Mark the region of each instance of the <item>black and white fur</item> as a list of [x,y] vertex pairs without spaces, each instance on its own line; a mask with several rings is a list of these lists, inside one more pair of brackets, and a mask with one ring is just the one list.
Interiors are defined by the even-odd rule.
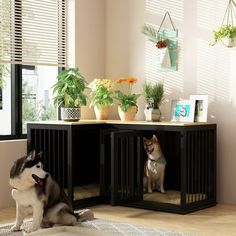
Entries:
[[[21,230],[21,226],[26,215],[32,212],[33,216],[31,227],[24,229],[27,233],[35,231],[41,227],[51,227],[55,224],[59,224],[69,226],[75,225],[79,216],[75,214],[71,206],[65,193],[46,171],[44,171],[41,161],[42,152],[37,154],[33,150],[31,153],[16,160],[10,171],[10,185],[13,187],[12,192],[12,196],[16,203],[16,220],[15,225],[10,229],[13,231]],[[92,212],[88,210],[85,214],[90,220],[93,216]]]

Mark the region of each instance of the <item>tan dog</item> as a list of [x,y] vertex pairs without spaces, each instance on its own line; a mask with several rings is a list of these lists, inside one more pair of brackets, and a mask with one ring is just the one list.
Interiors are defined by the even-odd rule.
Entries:
[[143,138],[144,146],[145,149],[148,157],[145,163],[144,168],[144,179],[143,177],[144,192],[149,191],[147,192],[151,193],[155,190],[157,190],[163,193],[165,192],[164,189],[164,185],[165,167],[167,163],[165,158],[163,154],[159,143],[157,138],[154,134],[151,139]]

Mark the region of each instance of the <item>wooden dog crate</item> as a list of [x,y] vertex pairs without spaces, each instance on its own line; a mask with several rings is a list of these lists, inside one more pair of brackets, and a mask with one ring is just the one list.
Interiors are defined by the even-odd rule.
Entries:
[[[190,212],[216,205],[216,125],[207,123],[166,123],[138,122],[122,123],[117,121],[98,122],[94,121],[62,122],[28,123],[28,150],[44,151],[44,167],[52,176],[66,191],[74,207],[92,205],[103,203],[109,203],[113,205],[122,205],[184,214]],[[143,167],[147,156],[143,147],[143,137],[150,137],[154,134],[157,136],[167,161],[165,176],[165,193],[154,192],[150,193],[143,193]]]

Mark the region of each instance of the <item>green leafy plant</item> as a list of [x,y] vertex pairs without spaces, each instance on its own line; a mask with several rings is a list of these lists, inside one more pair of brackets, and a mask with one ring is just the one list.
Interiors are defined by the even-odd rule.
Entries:
[[217,42],[218,41],[219,41],[227,37],[232,39],[236,37],[236,26],[227,25],[223,25],[219,30],[213,30],[214,37],[214,41],[212,45],[211,43],[212,46],[216,44]]
[[103,109],[102,108],[113,104],[113,86],[114,86],[112,81],[107,79],[98,79],[96,78],[90,83],[88,87],[92,90],[91,95],[92,98],[90,106],[95,106],[99,109]]
[[33,87],[29,85],[29,83],[25,81],[23,81],[22,88],[22,93],[24,94],[22,98],[22,129],[23,133],[27,133],[27,122],[37,121],[52,120],[56,120],[57,116],[57,110],[53,104],[49,103],[47,106],[43,105],[43,101],[30,98],[27,95],[32,93],[33,89]]
[[144,25],[142,28],[142,33],[146,35],[148,38],[148,40],[154,43],[156,43],[160,40],[161,40],[157,30],[153,27],[149,25]]
[[117,80],[116,79],[116,84],[119,84],[120,86],[124,85],[128,85],[128,91],[126,92],[120,91],[122,90],[118,90],[117,89],[115,98],[119,101],[119,106],[120,104],[121,109],[123,112],[127,112],[130,107],[135,106],[137,107],[137,99],[139,98],[140,94],[138,94],[132,93],[132,90],[133,84],[137,82],[137,79],[132,77],[128,77],[126,78],[121,78]]
[[0,64],[0,88],[3,89],[5,84],[4,76],[8,75],[10,72],[8,66],[5,64]]
[[155,109],[156,108],[160,106],[164,99],[164,86],[162,82],[158,82],[154,83],[145,82],[143,86],[143,92],[144,96],[147,101],[151,99],[153,99],[153,103]]
[[53,98],[53,100],[55,105],[61,105],[66,108],[77,108],[83,105],[87,105],[87,97],[85,93],[85,90],[87,82],[85,78],[81,74],[79,70],[79,68],[67,68],[59,73],[57,77],[58,81],[52,86],[53,90],[53,93],[57,95]]
[[158,30],[153,27],[154,26],[148,25],[144,25],[142,28],[142,33],[148,37],[148,40],[154,43],[155,43],[157,48],[164,48],[168,46],[168,38],[163,36],[164,35],[159,34]]

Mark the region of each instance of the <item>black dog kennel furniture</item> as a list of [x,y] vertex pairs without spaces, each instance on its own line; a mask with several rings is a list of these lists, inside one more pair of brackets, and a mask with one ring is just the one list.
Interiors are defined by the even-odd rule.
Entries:
[[[66,191],[74,207],[80,207],[84,205],[93,205],[101,203],[109,203],[113,205],[122,205],[184,214],[190,212],[216,205],[216,124],[206,123],[196,123],[144,122],[138,121],[132,122],[108,121],[104,122],[88,120],[89,121],[69,122],[56,121],[52,122],[28,123],[28,150],[44,151],[44,167]],[[165,180],[165,194],[157,192],[149,194],[143,192],[143,166],[147,157],[143,147],[143,137],[150,137],[154,134],[157,136],[167,161]]]

